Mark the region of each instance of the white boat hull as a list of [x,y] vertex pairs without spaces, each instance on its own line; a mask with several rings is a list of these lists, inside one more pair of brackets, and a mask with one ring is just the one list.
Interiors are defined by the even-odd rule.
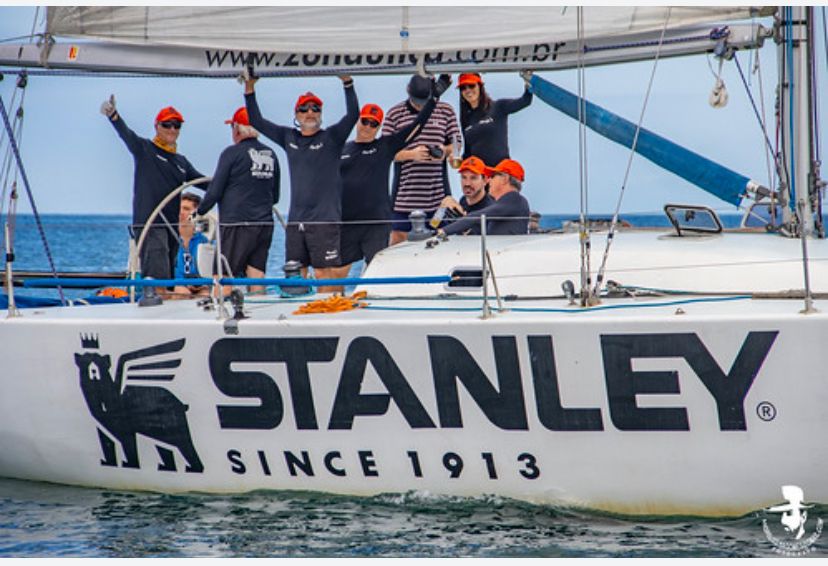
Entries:
[[[80,485],[157,491],[241,492],[260,489],[309,490],[362,495],[415,490],[460,495],[494,494],[540,503],[574,505],[630,513],[740,514],[778,501],[780,485],[802,485],[810,500],[828,502],[828,486],[823,478],[828,446],[820,437],[828,400],[825,376],[828,318],[825,314],[801,315],[799,301],[733,301],[675,306],[562,314],[505,312],[483,321],[476,312],[412,312],[404,319],[369,310],[305,316],[289,315],[295,305],[249,305],[253,317],[239,322],[237,335],[229,334],[223,322],[185,302],[143,309],[130,305],[53,310],[2,321],[0,331],[5,356],[0,403],[0,476]],[[109,356],[96,375],[82,364],[84,355]],[[152,347],[168,351],[131,360],[127,354]],[[136,442],[137,459],[127,468],[130,437]],[[167,374],[167,380],[140,379],[141,374]],[[123,384],[103,386],[115,379],[122,363]],[[262,316],[271,309],[282,309],[282,316]]]

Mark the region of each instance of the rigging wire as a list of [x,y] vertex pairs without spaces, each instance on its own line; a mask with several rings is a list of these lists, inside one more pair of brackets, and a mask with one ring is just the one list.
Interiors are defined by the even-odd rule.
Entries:
[[[762,129],[765,133],[765,137],[768,137],[768,131],[767,110],[765,107],[765,80],[762,76],[762,57],[757,48],[754,63],[753,72],[758,75],[759,83],[759,102],[760,114],[762,117]],[[765,154],[765,165],[768,170],[768,186],[771,190],[771,199],[775,200],[773,194],[776,190],[776,178],[773,173],[773,165],[772,167],[774,152],[773,145],[769,144],[768,150]]]
[[810,178],[808,190],[809,198],[815,218],[814,223],[816,232],[820,237],[824,237],[824,231],[822,215],[822,200],[819,174],[820,170],[819,123],[819,108],[816,75],[816,63],[814,7],[806,8],[808,15],[806,20],[807,38],[807,52],[809,84],[809,104],[810,108],[809,135],[812,144],[810,148],[809,163],[813,174]]
[[767,151],[774,151],[770,140],[768,136],[763,117],[760,113],[741,66],[737,55],[735,53],[733,57],[744,87],[747,94],[756,118],[762,131]]
[[587,164],[585,82],[583,24],[583,7],[577,7],[577,26],[578,55],[577,68],[578,112],[579,162],[580,212],[579,233],[581,272],[581,285],[580,292],[581,306],[593,305],[594,297],[590,296],[591,282],[591,247],[590,232],[588,224],[588,187]]
[[[11,198],[16,198],[16,190],[18,178],[18,172],[16,168],[12,168],[13,160],[13,156],[11,144],[10,143],[6,150],[2,166],[0,169],[0,194],[0,220],[2,220],[5,203],[9,188],[11,188],[13,193]],[[23,114],[22,107],[25,90],[19,88],[19,85],[24,83],[17,82],[17,88],[13,91],[10,108],[15,109],[14,116],[15,116],[12,129],[17,139],[22,142],[22,132],[23,134],[22,122]],[[5,128],[0,134],[0,147],[2,147],[5,139],[6,133]],[[19,105],[17,101],[17,95],[22,91],[21,99]],[[12,181],[9,180],[13,172],[14,177]],[[10,202],[9,214],[12,214]]]
[[[659,44],[655,57],[641,111],[630,150],[625,172],[615,209],[607,236],[606,244],[601,264],[597,273],[593,294],[597,296],[604,278],[610,250],[617,228],[621,207],[625,193],[635,152],[652,88],[661,52],[661,44]],[[664,38],[669,20],[671,9],[668,8],[667,16],[662,29],[661,38]]]
[[[776,207],[777,195],[776,191],[778,179],[774,176],[774,169],[772,165],[775,154],[773,146],[771,145],[765,155],[767,172],[768,186],[772,189],[770,198],[771,202],[770,217],[772,225],[776,225]],[[760,50],[756,49],[754,64],[754,71],[758,76],[758,80],[762,127],[766,137],[768,136],[767,129],[767,112],[765,107],[764,82],[762,72],[761,57]]]
[[[796,203],[796,141],[794,138],[794,80],[793,47],[793,15],[791,7],[784,7],[786,35],[785,60],[789,71],[787,76],[788,90],[788,97],[789,129],[788,133],[789,139],[790,154],[787,156],[786,163],[790,159],[790,167],[788,172],[790,184],[791,201]],[[803,218],[799,218],[800,224]]]
[[[12,128],[6,108],[2,98],[0,98],[0,114],[2,117],[3,123],[9,135],[9,143],[15,157],[21,177],[29,199],[29,201],[44,248],[50,268],[55,278],[57,278],[57,272],[53,258],[46,238],[44,229],[38,212],[27,176],[23,167],[22,160],[14,137]],[[58,291],[62,304],[66,306],[66,301],[61,287],[58,287]]]

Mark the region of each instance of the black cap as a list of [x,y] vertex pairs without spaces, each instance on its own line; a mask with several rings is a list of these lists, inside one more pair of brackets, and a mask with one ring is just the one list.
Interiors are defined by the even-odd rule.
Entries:
[[428,77],[424,77],[420,75],[413,75],[410,80],[407,89],[410,101],[415,104],[422,106],[427,102],[431,95],[432,85],[432,79]]

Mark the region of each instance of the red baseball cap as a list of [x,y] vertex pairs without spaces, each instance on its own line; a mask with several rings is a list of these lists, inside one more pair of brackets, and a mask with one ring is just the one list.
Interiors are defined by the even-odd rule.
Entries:
[[468,171],[481,175],[488,176],[489,169],[482,160],[475,156],[470,156],[461,163],[458,169],[459,172]]
[[524,169],[517,161],[509,159],[504,159],[494,168],[488,168],[490,176],[497,173],[504,173],[509,175],[522,182],[524,181],[525,177]]
[[180,112],[178,112],[173,106],[169,106],[160,110],[156,117],[155,122],[157,123],[172,120],[176,120],[183,123],[184,119]]
[[301,106],[308,103],[312,103],[316,104],[322,108],[323,103],[322,100],[313,93],[309,91],[299,97],[295,105],[295,112]]
[[360,112],[359,118],[366,118],[375,120],[381,123],[383,120],[384,115],[383,111],[380,106],[370,103],[363,106]]
[[458,79],[457,88],[459,88],[464,85],[471,84],[484,84],[481,77],[480,73],[464,73],[459,75]]
[[232,118],[223,122],[226,124],[231,124],[250,125],[248,113],[246,107],[240,107],[234,114]]

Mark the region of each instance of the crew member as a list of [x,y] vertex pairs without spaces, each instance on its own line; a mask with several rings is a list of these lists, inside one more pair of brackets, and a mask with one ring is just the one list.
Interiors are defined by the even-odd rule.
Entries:
[[526,82],[526,89],[520,98],[492,100],[486,92],[484,83],[479,73],[464,73],[458,77],[458,89],[460,89],[460,118],[464,139],[464,159],[474,155],[489,164],[496,164],[510,157],[508,142],[508,115],[518,112],[531,104],[533,97]]
[[[302,266],[302,275],[307,277],[307,266],[313,267],[316,279],[328,279],[334,276],[334,268],[341,264],[340,249],[340,229],[342,198],[342,181],[340,173],[340,157],[345,143],[359,116],[359,107],[351,76],[342,76],[346,105],[346,114],[339,122],[327,128],[321,128],[323,101],[310,91],[299,96],[294,107],[296,128],[278,125],[263,118],[259,109],[254,90],[255,78],[245,80],[245,99],[251,125],[283,148],[287,155],[291,184],[291,199],[286,237],[286,261],[298,261]],[[340,287],[322,286],[320,292],[340,291]]]
[[[258,141],[258,131],[250,125],[247,109],[241,106],[225,124],[230,124],[233,143],[222,152],[208,190],[198,209],[198,215],[206,214],[217,202],[219,207],[221,248],[222,255],[226,257],[233,277],[264,278],[266,270],[268,254],[273,234],[273,205],[278,202],[280,194],[280,170],[278,161],[272,149]],[[250,292],[261,292],[265,289],[260,286],[250,286]]]
[[342,152],[341,172],[344,186],[342,205],[343,225],[341,229],[341,250],[343,265],[337,269],[337,277],[346,277],[353,262],[364,259],[367,265],[377,252],[388,246],[390,230],[391,206],[389,195],[389,168],[395,156],[428,120],[437,103],[437,99],[449,85],[447,76],[443,82],[439,81],[433,85],[433,95],[420,111],[415,121],[393,134],[376,137],[383,119],[383,110],[377,104],[367,104],[361,109],[359,122],[356,128],[356,139],[347,143]]
[[[196,232],[192,218],[202,200],[198,195],[191,193],[184,193],[181,197],[178,230],[180,241],[174,275],[175,279],[198,278],[200,275],[197,262],[199,246],[208,242],[207,237],[201,232]],[[195,295],[204,296],[209,294],[208,286],[190,285],[184,285],[180,284],[175,286],[174,292],[177,297],[186,297]]]
[[[446,158],[451,156],[453,151],[452,141],[460,135],[456,116],[451,106],[439,101],[426,124],[395,157],[395,174],[393,190],[393,222],[390,243],[395,244],[406,240],[411,227],[408,217],[413,210],[421,210],[430,216],[435,212],[443,198],[451,194],[446,165]],[[410,80],[407,88],[408,98],[392,107],[387,114],[383,129],[383,135],[395,134],[416,120],[419,112],[431,96],[432,78],[415,75]],[[448,82],[448,77],[440,79]]]
[[[178,150],[177,142],[184,119],[180,112],[171,106],[161,109],[155,119],[155,136],[152,140],[140,137],[129,128],[116,108],[114,94],[101,105],[101,111],[109,120],[133,156],[134,168],[132,215],[132,232],[137,243],[151,213],[169,193],[187,181],[203,177]],[[151,226],[140,251],[141,274],[146,278],[167,279],[172,277],[178,249],[178,239],[173,224],[180,211],[180,198],[178,195],[166,204]],[[156,291],[162,295],[167,294],[162,287]],[[196,186],[207,188],[206,182]]]
[[438,235],[466,234],[475,224],[480,225],[480,216],[485,214],[487,218],[487,235],[510,235],[527,234],[530,209],[528,202],[520,193],[525,176],[522,166],[516,161],[507,159],[502,161],[493,169],[489,170],[490,179],[489,186],[490,195],[495,199],[494,203],[486,207],[475,211],[439,230]]
[[[475,156],[471,156],[463,161],[458,169],[461,176],[461,185],[463,196],[458,203],[452,196],[445,197],[440,206],[447,209],[446,217],[448,221],[486,207],[495,202],[487,190],[488,176],[488,168],[483,161]],[[470,229],[469,234],[479,234],[479,225],[475,225]]]

